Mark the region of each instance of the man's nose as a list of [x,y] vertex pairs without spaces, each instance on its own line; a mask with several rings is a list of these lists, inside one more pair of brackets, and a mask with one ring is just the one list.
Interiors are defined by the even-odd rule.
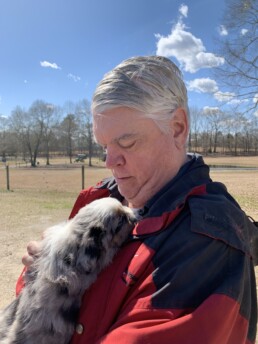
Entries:
[[107,149],[106,152],[106,167],[110,169],[115,168],[113,167],[121,166],[125,164],[125,159],[122,153],[120,152],[115,150]]

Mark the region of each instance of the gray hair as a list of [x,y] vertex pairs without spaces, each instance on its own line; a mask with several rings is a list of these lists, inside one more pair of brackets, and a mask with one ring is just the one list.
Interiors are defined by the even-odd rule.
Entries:
[[167,126],[167,122],[172,116],[174,111],[180,107],[184,108],[189,117],[187,95],[187,91],[180,71],[176,65],[170,60],[161,56],[140,56],[130,58],[122,62],[112,70],[106,74],[98,85],[93,96],[92,105],[92,111],[93,115],[98,114],[110,109],[122,106],[138,110],[143,113],[145,117],[152,118],[162,131],[166,131]]

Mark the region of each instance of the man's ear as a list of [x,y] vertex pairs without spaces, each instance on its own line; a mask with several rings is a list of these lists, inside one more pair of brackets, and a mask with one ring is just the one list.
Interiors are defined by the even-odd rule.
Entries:
[[170,125],[171,125],[172,132],[174,141],[178,149],[179,148],[185,147],[187,141],[189,130],[189,122],[188,117],[186,112],[187,111],[182,108],[178,108],[173,114]]

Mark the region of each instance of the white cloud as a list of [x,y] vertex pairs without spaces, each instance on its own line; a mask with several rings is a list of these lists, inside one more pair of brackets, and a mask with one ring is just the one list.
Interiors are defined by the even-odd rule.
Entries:
[[206,114],[215,114],[220,112],[220,109],[218,107],[214,107],[206,106],[203,108],[203,112]]
[[193,80],[192,80],[187,83],[188,87],[188,88],[190,91],[194,91],[200,93],[214,93],[218,91],[218,87],[216,81],[209,78],[198,78]]
[[249,102],[249,100],[247,99],[240,99],[234,98],[228,102],[228,104],[235,105],[241,104]]
[[156,34],[155,36],[158,40],[156,44],[157,46],[156,54],[161,55],[167,57],[174,57],[178,60],[180,64],[182,69],[190,73],[194,73],[203,68],[210,68],[218,66],[224,64],[224,58],[215,55],[215,54],[207,52],[202,40],[194,36],[191,32],[187,31],[186,27],[180,18],[176,24],[176,25],[172,27],[171,33],[167,36]]
[[215,93],[214,98],[220,102],[228,102],[233,100],[235,96],[235,93],[229,92],[224,92],[218,91],[220,92]]
[[[209,78],[202,78],[198,79],[198,78],[187,82],[187,87],[189,91],[194,91],[200,93],[211,93],[218,102],[223,102],[232,105],[237,105],[242,104],[248,102],[248,99],[241,99],[237,98],[236,94],[231,92],[225,92],[219,91],[219,88],[216,81]],[[253,98],[254,103],[256,98],[258,102],[258,94]]]
[[244,35],[248,32],[248,29],[245,29],[245,28],[241,30],[241,35],[245,36]]
[[258,103],[258,93],[256,94],[255,94],[253,99],[253,103],[256,103],[254,104]]
[[75,82],[77,82],[81,80],[82,79],[78,76],[74,75],[71,73],[70,72],[67,76],[67,77]]
[[47,61],[41,61],[40,64],[42,67],[56,69],[62,69],[55,63],[51,63]]
[[220,25],[218,29],[219,34],[222,36],[227,36],[228,34],[228,32],[225,26],[224,25]]
[[241,99],[237,98],[236,94],[231,92],[225,92],[219,91],[215,93],[214,96],[215,99],[220,102],[225,102],[228,104],[233,105],[237,105],[242,104],[248,102],[248,99]]
[[184,17],[187,17],[188,15],[188,6],[183,4],[182,4],[179,9],[180,14]]

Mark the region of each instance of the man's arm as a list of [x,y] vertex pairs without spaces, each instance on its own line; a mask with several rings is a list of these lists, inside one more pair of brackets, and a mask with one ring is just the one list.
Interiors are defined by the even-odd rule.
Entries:
[[110,344],[122,342],[124,344],[140,343],[157,344],[169,344],[174,343],[191,344],[195,343],[204,344],[247,344],[255,342],[253,334],[248,332],[255,332],[254,328],[249,331],[249,320],[239,313],[240,305],[226,295],[214,294],[208,298],[195,310],[186,314],[178,315],[177,311],[140,309],[133,309],[119,318],[119,320],[107,335],[97,343]]
[[255,342],[257,315],[255,278],[253,264],[250,257],[220,241],[204,238],[206,242],[202,251],[200,246],[195,256],[185,257],[180,266],[175,266],[175,259],[173,259],[173,250],[170,251],[170,256],[163,251],[162,262],[136,289],[127,302],[125,307],[121,309],[116,321],[107,335],[97,343],[110,344],[116,343],[123,338],[123,344],[141,343],[158,344],[182,343],[225,344],[243,344]]

